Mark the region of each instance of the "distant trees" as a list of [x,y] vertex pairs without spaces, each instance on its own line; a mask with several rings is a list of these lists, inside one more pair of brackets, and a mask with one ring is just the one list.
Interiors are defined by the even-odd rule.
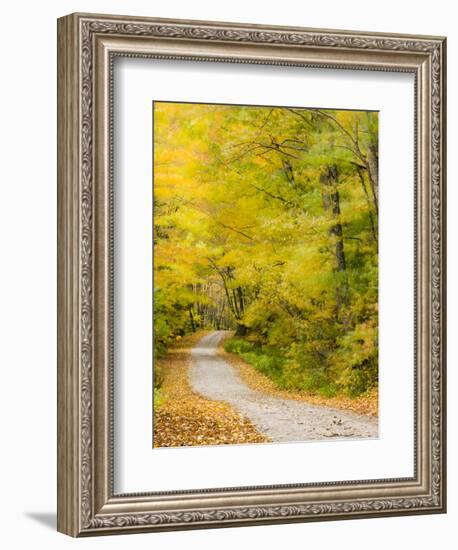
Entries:
[[155,350],[160,353],[175,336],[203,327],[232,328],[254,345],[283,357],[281,362],[284,378],[292,387],[315,391],[360,393],[377,385],[378,357],[377,317],[378,288],[378,115],[372,112],[163,103],[155,103],[154,127],[154,280]]

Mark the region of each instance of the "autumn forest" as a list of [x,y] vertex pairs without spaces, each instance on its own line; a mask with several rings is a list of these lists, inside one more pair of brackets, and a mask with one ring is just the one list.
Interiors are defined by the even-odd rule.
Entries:
[[[376,392],[378,377],[378,112],[302,108],[154,102],[154,359],[160,359],[184,337],[206,331],[230,331],[224,341],[225,353],[236,355],[282,390],[302,392],[307,395],[356,397]],[[161,377],[159,369],[154,383],[160,396]]]

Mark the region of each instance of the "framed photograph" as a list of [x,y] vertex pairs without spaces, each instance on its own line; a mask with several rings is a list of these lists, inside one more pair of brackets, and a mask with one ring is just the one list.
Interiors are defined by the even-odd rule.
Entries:
[[58,530],[72,536],[82,536],[445,512],[445,464],[445,38],[72,13],[58,21]]

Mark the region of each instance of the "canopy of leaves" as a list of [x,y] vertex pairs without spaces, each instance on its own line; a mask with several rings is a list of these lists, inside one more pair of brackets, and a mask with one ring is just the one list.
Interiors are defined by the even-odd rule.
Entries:
[[154,337],[156,356],[161,354],[173,339],[200,328],[233,329],[259,354],[276,358],[276,377],[286,387],[316,392],[360,394],[376,386],[378,367],[377,322],[378,300],[378,113],[373,112],[155,102],[154,107]]

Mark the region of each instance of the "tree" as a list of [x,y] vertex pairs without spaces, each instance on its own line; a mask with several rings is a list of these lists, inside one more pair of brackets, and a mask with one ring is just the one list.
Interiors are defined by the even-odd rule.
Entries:
[[378,115],[374,112],[164,103],[155,103],[154,128],[154,239],[155,335],[162,351],[177,335],[200,328],[231,328],[255,345],[284,357],[284,377],[293,385],[319,391],[326,386],[338,391],[361,392],[377,383],[377,311]]

